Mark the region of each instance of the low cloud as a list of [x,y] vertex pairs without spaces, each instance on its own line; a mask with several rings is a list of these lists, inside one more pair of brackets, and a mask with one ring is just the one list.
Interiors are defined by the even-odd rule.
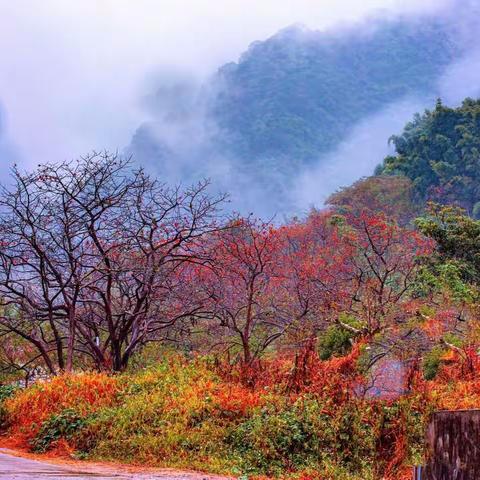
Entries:
[[126,145],[137,127],[149,118],[139,100],[147,92],[148,83],[157,72],[182,69],[197,77],[205,77],[225,62],[235,60],[251,41],[264,39],[291,23],[304,23],[313,28],[325,28],[339,22],[355,21],[379,9],[397,13],[427,12],[446,4],[449,0],[335,0],[261,0],[230,0],[215,3],[210,0],[178,0],[174,2],[159,2],[155,0],[85,0],[80,2],[15,0],[0,2],[0,63],[0,99],[9,113],[8,136],[16,143],[25,162],[34,165],[40,162],[69,159],[94,149],[121,149]]
[[[208,116],[202,86],[220,65],[238,58],[251,41],[265,39],[291,23],[303,23],[312,28],[319,29],[361,20],[379,10],[386,16],[429,14],[434,11],[452,12],[465,0],[310,0],[282,1],[229,0],[220,4],[206,0],[182,0],[160,4],[157,0],[115,0],[72,2],[49,0],[36,4],[28,0],[0,4],[0,42],[1,46],[0,99],[4,102],[8,116],[0,136],[0,153],[3,169],[17,160],[26,166],[42,162],[67,160],[95,149],[124,150],[133,135],[150,137],[163,153],[147,151],[135,158],[169,183],[188,182],[193,178],[210,177],[218,190],[230,190],[234,207],[264,215],[304,210],[313,204],[319,205],[336,189],[370,173],[389,151],[387,140],[391,134],[400,132],[413,113],[427,107],[433,100],[408,99],[394,105],[355,126],[349,138],[337,150],[319,158],[318,166],[286,178],[277,168],[276,159],[265,159],[262,173],[244,164],[242,169],[215,140],[220,127]],[[464,93],[478,95],[476,72],[480,71],[480,54],[458,61],[443,78],[438,90],[446,101],[459,102]],[[471,27],[462,28],[462,41],[472,42]],[[267,174],[269,182],[261,181]]]
[[294,183],[292,203],[298,211],[306,212],[313,207],[321,207],[329,195],[336,191],[339,187],[347,186],[362,177],[371,175],[375,167],[388,155],[394,152],[388,141],[392,134],[401,132],[404,126],[413,116],[417,112],[421,111],[425,108],[424,101],[417,99],[406,99],[390,105],[380,112],[365,119],[355,126],[349,138],[345,141],[333,152],[321,157],[315,167],[307,169],[301,173]]

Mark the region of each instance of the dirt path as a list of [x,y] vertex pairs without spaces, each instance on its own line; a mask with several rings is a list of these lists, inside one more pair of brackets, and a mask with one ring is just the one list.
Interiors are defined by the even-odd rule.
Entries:
[[115,468],[111,467],[105,467],[87,463],[83,464],[76,463],[68,464],[60,464],[34,460],[11,454],[8,450],[0,449],[0,479],[25,480],[43,479],[56,480],[70,479],[85,480],[105,480],[109,479],[124,480],[138,479],[139,480],[152,480],[156,479],[169,480],[226,480],[226,477],[215,477],[204,474],[191,472],[182,472],[171,470],[154,470],[146,472],[134,472],[122,467]]

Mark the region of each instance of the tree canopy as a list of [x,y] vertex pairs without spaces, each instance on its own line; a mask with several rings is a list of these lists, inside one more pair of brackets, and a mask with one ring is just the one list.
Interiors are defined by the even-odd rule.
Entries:
[[376,173],[385,175],[403,175],[412,180],[416,201],[422,205],[429,200],[444,204],[454,204],[462,207],[475,217],[480,216],[480,100],[466,99],[459,108],[446,107],[440,100],[432,111],[428,110],[422,115],[416,115],[413,121],[407,124],[402,134],[390,138],[396,149],[396,155],[387,157]]

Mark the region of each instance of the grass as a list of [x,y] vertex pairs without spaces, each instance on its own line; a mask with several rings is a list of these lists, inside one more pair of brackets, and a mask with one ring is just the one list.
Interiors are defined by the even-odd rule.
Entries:
[[476,377],[457,379],[459,369],[452,365],[444,370],[435,382],[418,379],[415,393],[393,400],[368,400],[356,397],[352,392],[359,379],[356,368],[359,353],[355,351],[345,357],[322,361],[314,355],[307,363],[308,370],[299,372],[293,360],[279,359],[266,362],[254,388],[245,386],[231,374],[226,375],[207,358],[188,360],[174,354],[153,366],[115,376],[93,373],[60,376],[15,392],[2,402],[9,435],[21,440],[25,448],[47,451],[58,448],[63,452],[75,451],[77,456],[98,460],[110,460],[142,465],[184,468],[255,478],[278,478],[304,480],[353,480],[381,478],[399,479],[408,478],[408,464],[421,462],[423,452],[423,434],[429,414],[438,407],[480,406],[480,383]]

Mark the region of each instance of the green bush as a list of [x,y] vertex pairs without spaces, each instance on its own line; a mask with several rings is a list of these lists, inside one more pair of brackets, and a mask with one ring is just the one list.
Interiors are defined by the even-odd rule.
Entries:
[[439,370],[441,363],[441,358],[445,351],[441,346],[435,347],[429,352],[424,356],[422,365],[423,369],[423,375],[426,380],[433,380],[436,376]]
[[237,455],[242,459],[241,466],[245,473],[279,474],[286,469],[299,468],[305,466],[308,462],[308,457],[314,455],[317,450],[314,445],[316,440],[312,433],[311,427],[305,419],[300,418],[297,411],[293,409],[288,411],[283,411],[276,413],[262,412],[247,420],[231,432],[228,441]]
[[238,458],[243,472],[248,474],[280,475],[286,471],[297,471],[311,467],[329,472],[329,466],[336,465],[344,471],[361,475],[365,478],[370,478],[375,441],[375,431],[364,419],[361,412],[352,402],[335,409],[334,405],[324,403],[317,398],[302,398],[293,405],[286,404],[284,408],[271,406],[258,412],[232,430],[226,440],[232,450],[234,458]]
[[10,384],[0,385],[0,430],[4,430],[7,427],[8,421],[7,415],[3,403],[4,401],[14,395],[19,388],[15,386]]
[[0,385],[0,403],[7,399],[8,398],[14,395],[18,388],[17,386],[9,384],[5,385]]
[[352,333],[341,327],[335,325],[328,328],[319,339],[319,355],[322,360],[327,360],[334,356],[342,356],[348,353],[352,345],[351,341],[352,337]]
[[32,449],[33,451],[41,453],[48,451],[53,445],[57,441],[62,438],[70,439],[86,425],[86,419],[81,417],[78,413],[71,409],[65,409],[60,413],[52,416],[46,421],[42,425],[39,431],[31,443]]

